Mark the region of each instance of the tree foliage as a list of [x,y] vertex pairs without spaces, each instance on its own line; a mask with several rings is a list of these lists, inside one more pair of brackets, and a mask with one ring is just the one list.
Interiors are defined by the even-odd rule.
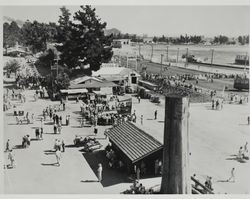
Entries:
[[4,48],[11,47],[15,46],[16,42],[20,42],[20,29],[15,21],[12,21],[10,24],[6,22],[5,24],[4,22],[3,29],[3,44]]
[[18,61],[14,59],[15,60],[10,60],[9,63],[8,61],[4,67],[4,69],[10,72],[16,73],[19,68],[21,67],[19,62]]
[[76,12],[73,17],[73,21],[69,21],[69,14],[67,10],[61,8],[62,14],[59,20],[59,26],[62,32],[67,32],[67,37],[58,40],[58,43],[60,40],[62,44],[56,48],[61,52],[60,58],[62,64],[67,66],[70,68],[74,68],[81,65],[87,65],[91,66],[86,70],[87,75],[92,73],[90,72],[99,70],[101,64],[110,61],[112,54],[112,49],[111,44],[113,39],[111,34],[110,36],[104,36],[104,30],[106,27],[106,22],[102,23],[100,19],[96,16],[95,9],[92,9],[91,6],[80,6],[81,10]]

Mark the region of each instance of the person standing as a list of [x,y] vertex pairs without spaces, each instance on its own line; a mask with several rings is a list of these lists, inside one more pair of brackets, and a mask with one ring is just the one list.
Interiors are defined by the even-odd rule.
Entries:
[[56,162],[57,160],[56,164],[59,166],[60,166],[61,156],[62,158],[61,151],[58,149],[57,149],[55,154],[56,156]]
[[231,182],[235,182],[235,168],[232,168],[231,173],[231,175],[230,178],[226,181],[229,182],[232,180],[234,180]]
[[140,179],[140,169],[141,168],[137,167],[136,172],[136,177],[139,182]]
[[55,123],[53,128],[54,130],[54,134],[57,134],[57,125]]
[[65,144],[63,139],[61,143],[62,147],[62,152],[65,152]]
[[99,162],[97,172],[98,178],[98,182],[101,182],[102,180],[102,173],[103,169],[102,168],[102,164],[100,163]]
[[247,119],[248,121],[248,125],[250,125],[250,117],[249,115]]
[[8,156],[9,161],[10,159],[10,167],[13,168],[15,167],[15,160],[14,155],[12,151],[13,150],[10,150]]
[[155,161],[155,176],[158,175],[159,167],[159,160],[157,158]]
[[6,147],[5,152],[11,151],[10,150],[10,140],[8,139],[6,143]]
[[155,110],[154,114],[155,118],[154,118],[156,121],[157,117],[157,110]]
[[140,96],[138,96],[138,102],[139,104],[141,99]]
[[141,125],[143,125],[143,115],[141,115]]
[[61,134],[62,128],[62,127],[59,123],[58,128],[58,133]]

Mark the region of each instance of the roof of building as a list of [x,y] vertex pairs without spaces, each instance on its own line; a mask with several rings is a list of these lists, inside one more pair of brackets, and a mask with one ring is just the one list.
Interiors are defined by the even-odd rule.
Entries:
[[101,82],[103,81],[95,77],[87,76],[83,76],[78,78],[77,78],[71,81],[70,84],[79,84],[91,79],[92,80],[100,82]]
[[84,88],[79,88],[81,89],[61,89],[60,92],[63,93],[73,94],[82,93],[88,93],[88,90]]
[[153,154],[153,153],[158,151],[163,148],[163,145],[158,141],[154,138],[130,122],[125,122],[113,128],[108,132],[107,131],[107,135],[112,142],[133,162],[131,163],[134,163],[144,158],[149,155]]
[[88,88],[96,88],[111,87],[116,87],[117,85],[115,83],[106,81],[100,82],[94,81],[92,82],[90,84],[90,82],[83,84],[70,85],[69,88],[70,89]]
[[108,77],[115,76],[119,76],[123,77],[128,75],[132,73],[133,73],[137,76],[141,76],[138,73],[129,68],[121,67],[101,67],[100,70],[94,72],[93,71],[92,76],[98,77],[96,76],[104,77],[104,78],[108,76]]

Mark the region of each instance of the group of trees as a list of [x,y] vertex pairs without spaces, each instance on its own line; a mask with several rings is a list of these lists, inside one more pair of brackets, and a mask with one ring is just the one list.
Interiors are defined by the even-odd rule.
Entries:
[[185,36],[181,35],[179,35],[181,36],[176,38],[170,37],[166,37],[163,35],[160,37],[153,36],[153,40],[156,44],[156,42],[160,42],[169,43],[178,44],[191,43],[189,42],[196,44],[200,43],[202,41],[202,37],[200,36],[195,35],[193,36],[189,36],[186,34]]
[[249,44],[249,35],[245,36],[239,36],[238,38],[238,42],[242,45]]
[[5,48],[15,46],[16,42],[20,42],[21,40],[21,36],[20,29],[16,22],[14,21],[13,20],[10,24],[6,22],[3,25],[3,47]]

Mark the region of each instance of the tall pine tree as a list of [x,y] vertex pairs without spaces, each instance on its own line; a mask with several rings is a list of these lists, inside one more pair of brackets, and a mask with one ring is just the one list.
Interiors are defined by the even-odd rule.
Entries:
[[74,68],[78,66],[89,65],[89,68],[84,70],[86,74],[91,75],[91,72],[99,70],[101,64],[110,61],[113,54],[111,44],[113,39],[112,35],[108,36],[105,36],[104,31],[106,27],[106,22],[102,23],[100,18],[96,17],[95,9],[92,9],[91,6],[80,6],[81,9],[74,14],[74,22],[71,22],[69,18],[69,13],[67,9],[61,9],[62,15],[59,20],[59,25],[61,30],[67,33],[65,38],[61,41],[61,45],[57,47],[61,54],[61,62],[70,68]]

